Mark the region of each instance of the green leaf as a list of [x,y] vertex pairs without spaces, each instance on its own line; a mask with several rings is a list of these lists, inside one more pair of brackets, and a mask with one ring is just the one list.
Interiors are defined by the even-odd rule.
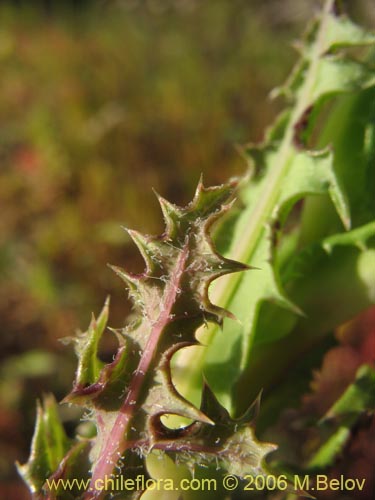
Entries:
[[345,15],[337,15],[333,16],[329,16],[326,26],[325,45],[324,49],[325,51],[346,47],[354,47],[364,45],[371,45],[375,44],[375,35],[371,32],[359,26],[353,22]]
[[287,284],[288,295],[305,312],[305,316],[298,317],[290,311],[285,310],[280,313],[280,308],[273,304],[263,304],[257,326],[258,331],[266,333],[253,346],[251,353],[251,360],[244,371],[237,388],[236,397],[254,397],[261,389],[265,389],[264,404],[270,404],[269,400],[278,395],[267,391],[295,364],[295,360],[310,354],[311,347],[317,345],[324,335],[374,303],[375,291],[375,223],[370,223],[360,228],[323,239],[319,244],[315,244],[290,257],[281,274],[282,283]]
[[[75,339],[78,367],[73,389],[65,400],[83,405],[89,410],[88,419],[96,423],[97,434],[88,441],[78,440],[70,449],[51,409],[40,409],[30,462],[18,468],[40,499],[46,491],[45,479],[92,476],[84,500],[98,500],[117,492],[95,490],[96,484],[118,471],[127,479],[152,470],[150,454],[160,451],[194,470],[198,464],[242,477],[249,475],[267,475],[266,457],[276,446],[256,439],[254,425],[257,403],[243,414],[241,406],[261,384],[269,390],[265,397],[272,398],[272,386],[294,357],[302,355],[330,329],[375,299],[374,278],[368,270],[375,268],[374,207],[375,192],[373,161],[375,157],[374,104],[375,69],[363,49],[353,59],[345,48],[373,45],[375,37],[335,14],[333,0],[329,0],[304,37],[302,56],[283,89],[290,104],[259,146],[248,146],[246,152],[251,171],[237,191],[239,201],[230,214],[237,182],[206,189],[200,181],[192,202],[181,208],[158,196],[166,225],[163,235],[155,237],[128,230],[145,261],[145,270],[138,275],[119,268],[113,269],[126,282],[135,312],[124,328],[116,331],[119,347],[112,363],[102,363],[98,357],[98,346],[107,324],[108,302],[97,320],[93,319],[87,332]],[[373,374],[360,372],[357,385],[346,392],[327,416],[347,422],[331,435],[312,460],[312,464],[328,464],[347,439],[348,427],[368,403],[366,393],[373,386]],[[315,209],[306,198],[312,195],[330,209],[319,218],[311,217]],[[79,497],[79,492],[58,490],[55,496],[60,500]],[[216,248],[211,241],[211,227],[228,213],[227,219],[215,227]],[[203,371],[216,395],[205,385],[199,407]],[[121,498],[138,499],[142,491],[120,493]],[[165,426],[168,416],[178,418],[179,426]],[[353,115],[358,122],[353,132]],[[253,268],[249,273],[235,273]]]
[[341,452],[350,437],[351,429],[360,415],[367,411],[375,411],[375,372],[374,368],[368,365],[363,365],[358,369],[355,382],[351,384],[337,401],[332,406],[321,421],[320,428],[328,427],[331,421],[339,423],[324,441],[319,448],[310,459],[308,466],[309,470],[318,469],[323,469],[333,463],[339,452]]
[[38,494],[41,490],[46,480],[57,468],[63,458],[71,446],[71,442],[67,437],[58,416],[57,407],[54,397],[49,395],[44,398],[42,407],[38,401],[37,408],[37,417],[30,455],[28,462],[23,465],[17,464],[18,471],[31,490],[32,494]]
[[[143,273],[136,275],[119,268],[114,268],[117,274],[127,283],[138,317],[121,331],[115,331],[120,343],[114,361],[97,370],[97,346],[107,320],[107,305],[97,321],[93,320],[87,333],[78,338],[79,367],[74,388],[67,400],[83,404],[93,410],[90,419],[96,421],[98,434],[94,440],[91,454],[93,472],[91,482],[91,487],[100,479],[111,474],[120,460],[128,461],[135,457],[147,455],[149,449],[160,441],[161,418],[166,415],[178,415],[209,426],[214,424],[211,418],[179,394],[172,380],[170,367],[171,357],[183,347],[198,344],[195,334],[197,328],[208,321],[221,324],[224,317],[232,317],[229,312],[214,305],[208,297],[208,287],[214,279],[232,272],[246,270],[247,266],[222,257],[213,247],[209,233],[214,222],[229,209],[236,182],[206,189],[200,181],[193,201],[185,207],[178,207],[159,197],[167,228],[163,236],[153,237],[133,231],[128,231],[144,258],[146,267]],[[144,438],[146,431],[146,443],[140,444]]]
[[108,298],[97,320],[93,315],[91,322],[87,331],[78,335],[73,339],[76,344],[75,349],[79,361],[75,381],[75,390],[76,392],[78,387],[85,388],[96,382],[103,364],[98,357],[98,347],[99,343],[107,324],[108,318],[109,302],[109,298]]
[[[199,467],[208,467],[214,465],[229,473],[242,478],[250,474],[255,476],[260,474],[266,475],[265,457],[272,451],[276,449],[276,445],[258,441],[255,436],[254,423],[259,404],[259,397],[241,417],[236,419],[231,418],[228,412],[218,401],[206,383],[203,392],[201,409],[210,419],[214,425],[203,422],[195,422],[183,430],[182,437],[170,441],[170,431],[162,426],[159,420],[154,420],[156,435],[155,446],[168,451],[173,456],[177,454],[179,462],[187,465],[193,471]],[[180,452],[190,450],[185,454]]]
[[355,382],[349,386],[345,392],[335,403],[327,413],[325,417],[327,419],[339,417],[350,417],[350,420],[367,410],[375,410],[375,372],[374,368],[368,365],[363,365],[358,369]]
[[[375,170],[373,166],[375,159],[375,88],[351,95],[346,95],[334,100],[328,111],[324,112],[324,124],[318,119],[312,119],[307,132],[315,135],[319,126],[319,134],[318,147],[324,148],[330,145],[334,151],[334,168],[337,176],[346,193],[350,207],[352,224],[353,228],[369,223],[375,219]],[[330,234],[334,234],[340,231],[340,221],[333,211],[327,198],[321,197],[307,199],[303,209],[299,240],[299,244],[305,246]]]
[[[230,238],[220,235],[220,227],[215,235],[225,246],[225,255],[257,268],[252,272],[219,280],[210,290],[213,300],[233,313],[239,322],[225,319],[222,332],[213,324],[199,336],[208,347],[205,352],[194,350],[181,354],[176,363],[177,386],[184,395],[194,401],[198,400],[200,391],[199,380],[191,375],[191,365],[195,365],[197,373],[203,369],[214,391],[228,408],[232,408],[234,386],[240,382],[241,392],[254,383],[254,371],[248,368],[259,364],[253,360],[258,357],[258,345],[273,342],[283,336],[292,335],[297,324],[305,322],[314,325],[316,316],[304,308],[313,295],[302,301],[278,264],[278,240],[283,239],[283,225],[298,201],[314,194],[317,200],[326,199],[330,212],[336,211],[335,228],[337,234],[350,227],[351,210],[357,215],[354,223],[358,224],[356,205],[349,205],[358,197],[347,193],[368,191],[369,198],[375,199],[375,187],[372,183],[358,187],[356,176],[362,177],[372,153],[369,148],[371,119],[363,106],[363,97],[374,90],[366,90],[375,85],[375,68],[364,58],[352,59],[344,52],[332,54],[333,49],[355,44],[349,41],[354,26],[335,14],[332,1],[328,1],[318,19],[314,21],[303,42],[302,56],[287,84],[290,106],[267,136],[268,142],[247,148],[251,165],[251,177],[240,192],[241,201],[235,214],[221,229],[226,233],[230,225]],[[358,102],[362,100],[362,115],[355,115],[353,105],[343,121],[334,108],[327,121],[332,124],[329,131],[344,129],[339,144],[334,141],[336,135],[326,132],[322,146],[316,138],[320,133],[312,126],[320,124],[324,132],[325,106],[353,95]],[[350,130],[353,119],[361,122],[359,135],[366,133],[367,142],[351,141]],[[362,32],[359,27],[356,33],[357,45],[372,45],[374,35]],[[358,254],[351,256],[352,248],[347,254],[347,283],[352,276]],[[286,259],[292,259],[300,251],[298,228]],[[345,162],[344,144],[351,155],[344,172],[351,171],[351,180],[345,175],[336,158]],[[257,384],[269,383],[262,378],[270,365],[265,364],[255,377]],[[308,225],[325,226],[326,215],[322,213],[313,222],[311,217]],[[304,274],[305,283],[316,283],[313,291],[316,295],[319,281],[314,275]],[[305,144],[318,144],[319,152],[303,150]],[[299,353],[293,348],[285,352],[286,362]],[[332,268],[340,275],[341,282],[345,282],[345,266],[340,272],[338,265]],[[270,329],[264,328],[270,309],[273,325]],[[360,294],[362,307],[368,305],[368,294]],[[342,306],[333,316],[345,321]],[[360,160],[364,168],[357,173],[354,167]],[[297,319],[301,311],[309,316],[309,320]],[[311,339],[304,339],[304,349],[310,345]],[[324,310],[313,311],[320,316],[324,315]],[[330,148],[324,152],[321,146]],[[316,273],[316,267],[310,270]]]
[[375,78],[374,67],[345,58],[336,56],[327,56],[320,60],[316,68],[317,76],[311,94],[311,102],[316,102],[320,99],[325,98],[330,95],[338,94],[344,92],[353,92],[374,86],[375,82]]

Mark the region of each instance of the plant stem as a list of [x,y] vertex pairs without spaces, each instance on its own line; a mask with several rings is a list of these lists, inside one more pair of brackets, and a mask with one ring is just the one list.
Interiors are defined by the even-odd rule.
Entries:
[[129,390],[112,428],[104,438],[104,442],[99,457],[97,464],[93,472],[88,492],[85,500],[102,498],[104,493],[95,487],[99,480],[111,476],[118,461],[128,447],[127,441],[127,437],[129,426],[136,412],[140,405],[140,394],[154,359],[158,344],[165,327],[170,322],[170,315],[177,296],[180,285],[180,281],[183,274],[188,256],[188,245],[187,242],[181,252],[164,293],[163,300],[160,309],[160,314],[158,319],[153,326],[149,339],[143,352],[137,368],[130,384]]

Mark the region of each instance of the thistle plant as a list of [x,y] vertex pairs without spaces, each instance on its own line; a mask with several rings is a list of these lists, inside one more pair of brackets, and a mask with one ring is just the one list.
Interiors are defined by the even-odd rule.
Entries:
[[[145,482],[136,489],[118,491],[114,482],[107,481],[108,488],[100,488],[108,478],[160,478],[169,476],[223,477],[230,473],[244,486],[249,477],[285,477],[284,495],[294,494],[290,471],[328,471],[350,439],[350,432],[364,414],[373,416],[375,375],[372,356],[363,359],[356,376],[323,415],[318,415],[312,425],[315,430],[314,446],[298,465],[275,450],[283,435],[276,423],[283,410],[295,404],[308,387],[309,371],[303,384],[281,379],[303,357],[307,368],[316,351],[323,352],[326,334],[375,302],[375,84],[374,35],[350,21],[332,0],[328,0],[298,45],[300,59],[285,85],[275,92],[288,100],[286,109],[267,132],[263,143],[242,148],[250,169],[245,177],[216,187],[206,188],[200,180],[193,201],[185,207],[179,207],[158,196],[165,223],[165,233],[156,237],[128,231],[145,261],[145,271],[139,274],[115,267],[115,271],[125,282],[135,309],[124,328],[113,331],[119,343],[112,363],[103,363],[98,356],[98,345],[106,329],[109,305],[108,300],[98,318],[93,318],[87,331],[74,338],[78,366],[72,390],[63,401],[83,407],[93,434],[68,439],[58,418],[56,404],[50,396],[39,406],[30,459],[18,468],[36,499],[171,498],[196,498],[193,491],[152,492]],[[199,498],[212,495],[229,498],[230,493],[220,489],[214,492],[199,492]],[[68,490],[60,480],[81,479]],[[330,420],[329,431],[321,424]],[[263,491],[263,499],[273,493]],[[258,396],[264,390],[262,404]]]

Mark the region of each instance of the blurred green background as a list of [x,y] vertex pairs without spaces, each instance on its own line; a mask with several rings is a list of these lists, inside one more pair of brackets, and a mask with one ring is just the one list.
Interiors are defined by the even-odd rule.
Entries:
[[[267,98],[271,89],[285,80],[296,56],[290,46],[318,6],[315,0],[196,0],[28,1],[0,2],[0,316],[1,320],[0,417],[0,498],[23,499],[29,496],[15,473],[14,460],[26,460],[33,428],[36,397],[51,390],[61,400],[71,386],[75,362],[71,347],[65,347],[58,339],[72,335],[77,328],[86,329],[92,311],[98,312],[108,294],[112,297],[110,325],[120,327],[130,309],[122,282],[107,268],[108,263],[141,270],[142,263],[121,225],[152,233],[162,231],[161,215],[152,188],[175,203],[189,202],[201,172],[207,184],[224,182],[229,176],[244,172],[245,164],[235,146],[262,138],[263,131],[282,105]],[[375,14],[371,0],[349,2],[356,15],[372,24]],[[62,408],[68,431],[78,417],[73,409]],[[103,347],[103,358],[110,358],[113,345],[110,340]]]

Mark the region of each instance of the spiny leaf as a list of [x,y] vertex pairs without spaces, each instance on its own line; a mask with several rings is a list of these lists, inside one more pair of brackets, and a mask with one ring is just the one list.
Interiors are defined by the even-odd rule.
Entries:
[[[165,415],[173,414],[182,416],[210,427],[215,423],[209,416],[182,397],[176,389],[172,380],[170,365],[172,356],[183,347],[198,344],[195,334],[197,328],[209,320],[221,325],[223,318],[232,315],[213,304],[208,295],[208,287],[213,280],[228,273],[247,270],[248,266],[222,257],[214,248],[209,232],[214,222],[229,209],[236,182],[206,189],[200,181],[192,202],[185,207],[179,207],[160,200],[166,222],[166,231],[161,236],[153,237],[130,230],[130,234],[144,258],[146,267],[143,273],[135,275],[118,268],[114,269],[127,284],[138,316],[123,329],[115,331],[119,344],[113,363],[102,363],[98,357],[98,346],[107,324],[109,300],[105,305],[98,319],[93,318],[87,331],[75,338],[78,367],[73,389],[64,400],[85,406],[90,412],[86,418],[96,423],[97,436],[92,439],[90,455],[92,473],[91,482],[85,498],[100,498],[107,493],[94,488],[97,482],[112,475],[116,467],[121,470],[126,463],[125,476],[130,478],[133,470],[145,472],[143,459],[157,442],[159,437],[153,424]],[[87,451],[87,440],[82,445],[80,441],[66,454],[67,448],[57,454],[55,463],[46,462],[39,482],[34,485],[35,491],[43,495],[42,489],[45,478],[60,479],[68,477],[76,467],[76,458]],[[40,413],[35,440],[36,446],[44,435],[45,418]],[[52,495],[64,500],[68,493],[62,487]],[[126,498],[138,498],[140,493],[132,493]],[[32,475],[25,466],[24,475]],[[41,460],[45,456],[40,449]]]
[[[348,206],[353,197],[345,192],[355,188],[356,181],[347,182],[335,160],[335,151],[328,137],[325,145],[331,149],[318,152],[303,149],[305,144],[316,141],[313,134],[318,134],[310,124],[317,123],[324,103],[350,95],[363,95],[375,85],[375,68],[364,58],[352,59],[340,49],[347,46],[370,45],[374,44],[374,36],[355,28],[343,18],[336,15],[333,1],[327,1],[318,19],[314,20],[303,41],[302,57],[287,84],[290,105],[267,135],[265,144],[247,147],[247,153],[252,166],[252,175],[240,194],[242,205],[238,207],[236,216],[230,220],[231,230],[230,244],[225,247],[225,255],[258,268],[255,279],[247,274],[229,277],[213,285],[211,293],[214,301],[231,311],[240,322],[236,324],[225,320],[222,335],[213,324],[202,335],[202,341],[209,346],[205,353],[196,351],[180,355],[176,369],[181,375],[178,381],[179,390],[196,402],[199,395],[199,388],[186,381],[192,360],[199,371],[203,368],[213,388],[224,404],[231,408],[233,386],[251,362],[257,344],[274,340],[265,328],[257,328],[263,320],[263,312],[276,305],[281,306],[274,322],[274,328],[285,323],[282,335],[290,334],[298,318],[280,309],[296,302],[284,289],[288,283],[283,279],[275,257],[277,249],[270,227],[275,227],[280,236],[287,216],[298,201],[312,195],[329,198],[341,220],[337,231],[350,228],[350,211],[356,212],[356,206]],[[363,142],[351,154],[362,159]],[[243,390],[254,381],[246,377],[241,382]],[[345,127],[350,127],[352,114],[346,118]],[[356,43],[348,40],[355,30]],[[317,223],[325,226],[323,213]],[[299,248],[294,245],[290,254],[298,253]],[[217,235],[219,242],[224,240],[218,229]],[[335,126],[338,130],[342,125],[336,119]],[[228,226],[223,223],[223,231],[228,231]],[[347,136],[346,143],[348,148],[351,140]],[[371,158],[368,150],[365,158]],[[370,191],[374,197],[373,185]]]
[[[344,95],[330,104],[328,113],[324,110],[324,124],[321,118],[312,116],[304,134],[319,136],[316,142],[319,148],[331,147],[334,152],[334,169],[338,178],[346,193],[351,213],[351,220],[353,228],[369,223],[375,219],[375,171],[373,167],[375,156],[375,88],[350,95]],[[341,229],[340,222],[326,198],[321,197],[307,199],[303,208],[299,240],[301,247],[317,241],[329,234],[339,233]],[[307,141],[306,135],[303,141]]]
[[[232,419],[228,412],[218,401],[206,383],[205,384],[202,397],[201,409],[212,421],[215,425],[209,425],[203,422],[197,422],[180,431],[181,437],[170,441],[171,431],[165,428],[157,418],[153,418],[154,433],[157,438],[154,443],[155,448],[166,450],[173,455],[179,453],[178,462],[186,464],[193,472],[197,467],[207,467],[213,464],[218,465],[225,471],[242,478],[249,474],[266,474],[264,458],[277,447],[269,443],[260,442],[256,439],[254,431],[254,423],[259,403],[259,398],[253,404],[240,418]],[[190,450],[184,454],[180,452]]]
[[[214,249],[209,234],[210,226],[229,208],[236,182],[206,189],[200,181],[192,202],[185,207],[178,207],[159,198],[166,223],[166,232],[160,236],[154,237],[131,231],[131,235],[144,257],[146,267],[143,273],[135,275],[118,268],[114,269],[128,285],[136,310],[139,314],[138,318],[117,334],[120,343],[118,352],[113,363],[102,367],[95,380],[78,379],[68,400],[77,402],[93,409],[92,419],[99,421],[97,438],[91,454],[93,465],[92,485],[98,479],[111,474],[119,459],[137,448],[136,442],[148,431],[148,447],[152,447],[157,440],[152,423],[165,415],[173,414],[212,425],[212,419],[180,395],[176,389],[171,377],[170,364],[172,356],[183,347],[198,344],[194,334],[198,327],[208,321],[219,323],[231,313],[212,304],[208,296],[208,287],[214,279],[229,273],[249,269],[246,265],[224,258]],[[97,341],[104,328],[104,319],[100,332],[92,326],[87,334],[89,354],[83,349],[77,351],[80,356],[78,376],[96,359]],[[146,454],[144,447],[136,453]],[[82,381],[90,384],[82,387]]]
[[[309,195],[329,198],[336,212],[336,233],[350,228],[350,212],[357,214],[350,183],[344,173],[345,155],[335,150],[340,142],[332,131],[340,122],[342,110],[334,106],[320,139],[316,139],[316,129],[324,118],[325,105],[345,99],[350,94],[358,99],[349,112],[369,98],[375,84],[375,69],[363,50],[356,59],[350,57],[346,47],[371,46],[375,38],[334,13],[334,0],[328,0],[320,16],[312,24],[303,41],[302,57],[284,88],[290,105],[268,133],[264,144],[246,149],[252,175],[241,185],[239,204],[233,217],[215,231],[218,241],[227,241],[225,255],[244,263],[225,258],[214,248],[209,233],[214,222],[230,209],[236,183],[206,189],[200,181],[192,203],[180,208],[158,196],[166,225],[165,233],[156,237],[128,231],[145,260],[145,270],[138,275],[118,268],[114,269],[126,283],[135,309],[135,319],[116,333],[119,344],[113,363],[104,364],[97,358],[98,345],[107,321],[107,307],[77,341],[78,367],[75,384],[68,400],[84,405],[90,410],[88,418],[96,423],[97,435],[90,442],[90,463],[80,477],[92,471],[90,486],[84,496],[85,500],[102,498],[116,492],[95,490],[96,483],[118,470],[127,478],[146,473],[145,458],[154,450],[161,450],[176,461],[184,462],[193,469],[198,461],[204,465],[218,464],[223,470],[241,477],[250,474],[268,474],[264,458],[275,446],[256,440],[253,423],[254,407],[236,420],[229,412],[234,384],[242,377],[242,388],[251,393],[257,383],[268,385],[290,357],[311,342],[311,334],[303,329],[316,328],[316,322],[302,317],[302,312],[311,313],[309,299],[322,300],[324,293],[317,293],[317,286],[327,291],[350,278],[361,290],[354,302],[363,306],[371,298],[374,286],[364,269],[371,266],[375,259],[373,228],[360,225],[371,224],[372,201],[365,208],[364,215],[355,219],[353,232],[342,235],[321,231],[318,238],[310,238],[308,248],[303,233],[282,238],[289,245],[280,258],[278,243],[288,216],[298,201]],[[80,453],[87,457],[87,442],[79,441],[62,457],[66,444],[58,446],[56,462],[52,463],[50,453],[58,439],[46,440],[43,433],[49,425],[41,412],[33,445],[41,453],[40,465],[33,455],[21,471],[36,493],[44,495],[42,479],[71,477]],[[205,385],[200,409],[186,398],[194,391],[200,396],[199,380],[205,361],[203,355],[181,356],[179,377],[171,377],[172,358],[185,347],[199,346],[198,339],[209,344],[205,372],[222,402]],[[363,179],[375,151],[374,130],[367,113],[350,160],[360,161]],[[356,388],[334,408],[338,414],[354,401],[357,410],[361,411],[363,399]],[[163,422],[168,414],[188,418],[193,422],[181,428],[167,428]],[[326,268],[332,258],[344,268],[337,280]],[[215,279],[256,265],[256,271],[221,280],[210,286]],[[341,434],[322,452],[325,458],[343,442]],[[131,491],[120,496],[129,499],[138,498],[142,492]],[[191,363],[196,369],[195,377],[183,369]],[[266,329],[266,318],[275,318],[273,328]],[[348,112],[345,124],[347,135],[352,115]],[[327,285],[322,277],[323,270],[331,280]],[[213,323],[202,332],[197,330],[208,322]],[[65,493],[59,490],[56,497],[63,500]],[[225,331],[215,336],[220,326]],[[352,146],[351,135],[346,142]],[[233,312],[238,321],[232,322]],[[300,271],[306,274],[301,281]]]

